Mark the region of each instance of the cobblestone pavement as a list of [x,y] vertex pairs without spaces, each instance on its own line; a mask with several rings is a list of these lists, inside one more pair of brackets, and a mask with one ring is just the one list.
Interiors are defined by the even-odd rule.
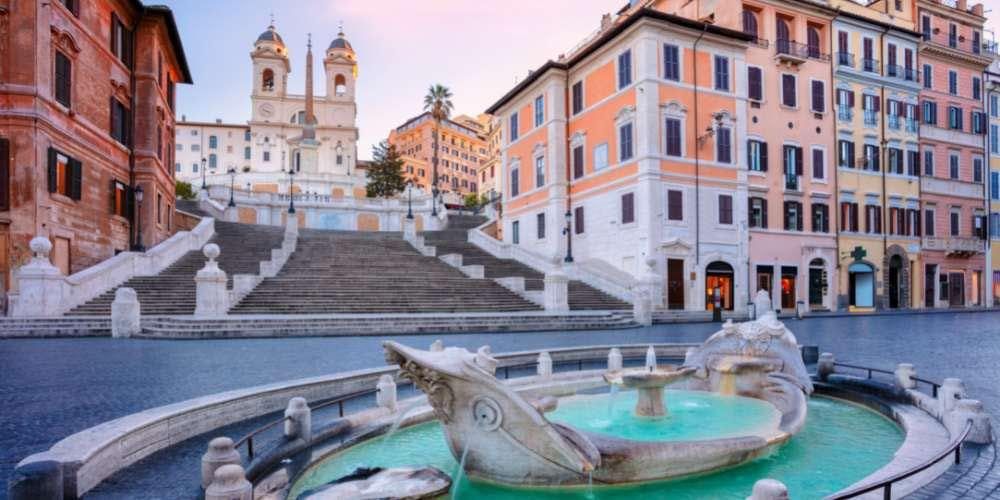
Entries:
[[[18,460],[45,449],[63,437],[99,423],[137,411],[198,396],[266,383],[384,364],[379,337],[322,338],[184,341],[88,339],[0,340],[0,448],[0,498],[6,493],[6,480]],[[785,320],[802,344],[818,345],[821,351],[834,352],[839,360],[889,368],[902,361],[915,363],[920,376],[938,380],[948,376],[963,378],[971,397],[982,400],[991,414],[1000,416],[1000,316],[998,312],[962,314],[900,315],[841,318],[816,318],[803,321]],[[448,335],[445,344],[473,348],[489,343],[495,352],[590,344],[701,341],[719,327],[711,324],[679,324],[629,330]],[[165,483],[194,481],[204,443],[196,437],[180,446],[154,455],[103,484],[86,498],[135,498],[135,492],[142,491],[142,498],[194,498],[198,490],[164,488]],[[963,465],[934,485],[942,495],[981,499],[1000,492],[990,487],[1000,481],[1000,467],[995,466],[995,450],[991,447],[969,453]],[[421,346],[429,344],[437,335],[391,337],[402,342]],[[222,430],[219,434],[238,435],[255,424],[251,423]]]

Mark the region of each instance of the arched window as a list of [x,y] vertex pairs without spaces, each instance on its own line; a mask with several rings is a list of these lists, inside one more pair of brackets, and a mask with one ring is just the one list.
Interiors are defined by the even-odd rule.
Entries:
[[808,56],[812,58],[820,58],[821,46],[819,29],[814,26],[809,26],[807,29]]
[[787,21],[780,18],[776,20],[776,37],[777,51],[780,53],[789,53],[790,31]]
[[754,41],[757,41],[758,35],[758,23],[756,14],[752,11],[748,10],[743,10],[743,31],[744,33],[752,36]]
[[262,89],[266,91],[272,91],[274,88],[274,71],[268,68],[263,70],[262,77]]
[[346,94],[347,89],[347,85],[346,78],[340,74],[335,75],[334,83],[335,95],[342,96]]

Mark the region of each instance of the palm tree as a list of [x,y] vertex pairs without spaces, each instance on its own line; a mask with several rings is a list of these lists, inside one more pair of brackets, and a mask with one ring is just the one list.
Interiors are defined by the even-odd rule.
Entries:
[[437,216],[436,201],[438,194],[438,152],[439,148],[438,133],[442,121],[448,118],[453,109],[453,105],[451,101],[452,93],[448,88],[440,84],[434,84],[429,89],[424,99],[424,111],[430,111],[431,115],[434,120],[434,127],[432,132],[433,140],[432,181],[432,216]]

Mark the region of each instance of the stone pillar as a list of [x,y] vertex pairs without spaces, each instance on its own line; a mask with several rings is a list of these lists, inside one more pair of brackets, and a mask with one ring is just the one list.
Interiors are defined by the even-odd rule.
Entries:
[[390,411],[395,412],[397,408],[397,385],[391,375],[385,374],[380,377],[376,387],[378,391],[376,395],[377,405]]
[[553,372],[553,363],[551,357],[547,351],[543,351],[538,355],[537,366],[537,374],[542,377],[551,377]]
[[403,223],[403,232],[404,240],[409,241],[414,241],[417,235],[416,228],[415,219],[409,219],[404,216],[402,219]]
[[646,326],[651,326],[653,322],[652,311],[652,303],[648,291],[638,287],[633,294],[633,318],[639,325]]
[[912,378],[916,376],[916,371],[913,364],[907,363],[899,363],[894,373],[895,381],[896,386],[903,389],[916,389],[916,381]]
[[216,470],[225,465],[238,465],[242,462],[240,455],[234,446],[233,440],[228,437],[218,437],[211,440],[206,451],[201,460],[201,484],[202,488],[208,488],[214,479]]
[[130,288],[122,287],[115,290],[115,297],[111,307],[111,316],[112,338],[128,338],[134,335],[141,333],[141,321],[140,304],[137,298],[136,292]]
[[939,411],[942,416],[955,408],[956,402],[965,396],[966,392],[963,382],[959,379],[955,378],[945,378],[942,382],[942,386],[938,389]]
[[224,316],[228,310],[228,294],[226,288],[227,277],[225,272],[219,268],[215,260],[221,252],[217,244],[211,243],[204,246],[203,253],[208,259],[204,268],[198,271],[195,278],[196,286],[196,303],[195,316]]
[[787,488],[783,483],[774,479],[761,479],[756,482],[753,487],[751,496],[747,497],[747,500],[788,500],[789,496]]
[[608,356],[608,362],[607,370],[610,372],[617,372],[622,370],[623,366],[623,357],[618,347],[614,347],[610,349]]
[[830,375],[834,373],[835,369],[834,365],[835,361],[834,354],[826,352],[821,354],[820,355],[817,364],[817,376],[822,381],[826,381]]
[[544,283],[544,307],[545,311],[565,312],[569,311],[568,294],[568,277],[560,271],[545,274]]
[[7,495],[10,500],[62,500],[64,496],[64,484],[62,467],[59,462],[52,460],[32,462],[15,469],[8,483]]
[[228,464],[221,467],[216,470],[212,481],[205,491],[205,500],[252,500],[253,488],[251,483],[246,479],[244,470],[240,465],[232,464]]
[[657,270],[657,260],[654,258],[647,258],[645,262],[646,266],[646,273],[637,281],[637,289],[642,290],[644,294],[648,299],[652,310],[660,309],[664,307],[664,282]]
[[956,400],[954,409],[943,416],[943,422],[953,438],[963,431],[967,422],[972,422],[972,428],[964,442],[968,442],[980,444],[987,444],[992,442],[991,420],[989,415],[984,409],[981,401],[970,399]]
[[284,414],[287,419],[284,424],[284,436],[288,439],[293,439],[300,438],[308,442],[311,438],[311,411],[304,397],[293,397],[289,401]]
[[12,312],[12,316],[23,317],[53,317],[61,314],[62,300],[62,294],[65,283],[64,277],[58,268],[51,264],[49,256],[53,246],[47,237],[37,236],[30,241],[29,246],[34,255],[30,261],[19,269],[17,273],[18,281],[18,297]]

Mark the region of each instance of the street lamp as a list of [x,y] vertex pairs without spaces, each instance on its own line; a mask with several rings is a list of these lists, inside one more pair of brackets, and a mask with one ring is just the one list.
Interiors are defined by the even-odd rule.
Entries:
[[571,221],[572,223],[572,213],[568,208],[564,215],[565,219],[566,225],[563,232],[566,236],[567,240],[567,252],[563,262],[570,263],[574,261],[572,254]]
[[232,167],[227,171],[231,178],[230,199],[228,205],[230,207],[235,207],[236,205],[234,199],[234,187],[236,172],[235,168]]
[[201,190],[205,190],[207,189],[206,178],[206,168],[207,160],[204,156],[201,160],[202,182]]
[[407,219],[414,219],[412,208],[412,186],[413,184],[411,179],[407,184],[408,198],[408,208]]
[[295,214],[294,199],[294,188],[293,190],[294,182],[294,169],[290,167],[289,172],[289,198],[290,202],[288,210],[288,214]]
[[144,252],[145,248],[142,242],[142,233],[141,216],[142,212],[141,210],[143,198],[143,189],[141,185],[137,185],[134,190],[134,195],[137,205],[136,242],[133,248],[134,251]]

